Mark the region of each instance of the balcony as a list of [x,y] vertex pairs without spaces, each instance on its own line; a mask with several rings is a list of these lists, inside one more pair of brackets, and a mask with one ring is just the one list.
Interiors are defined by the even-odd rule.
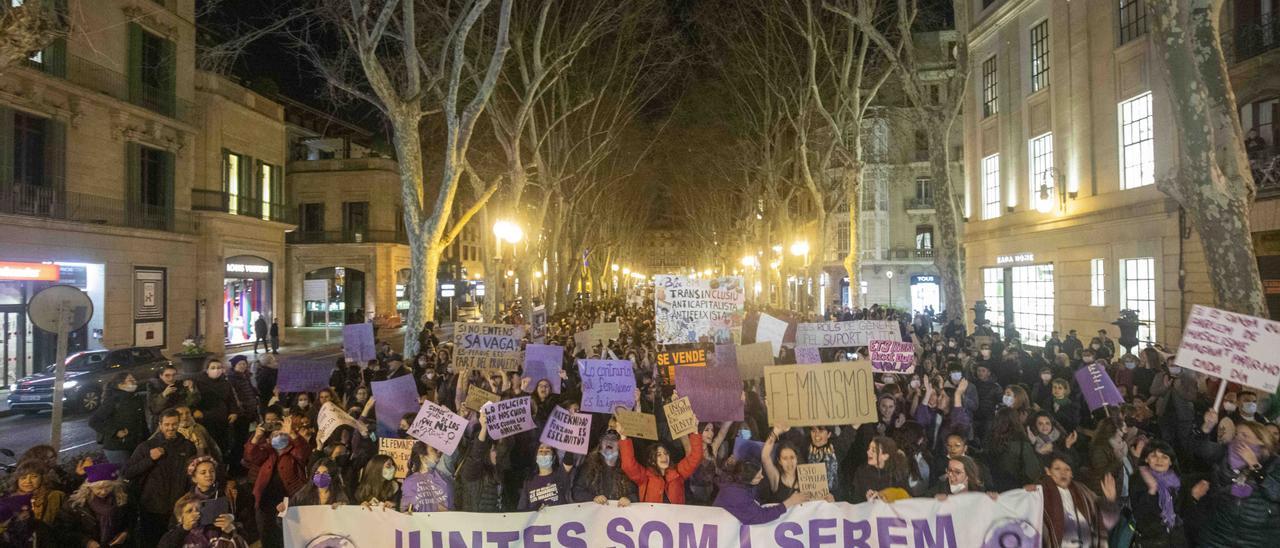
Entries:
[[192,203],[191,207],[193,211],[202,211],[219,212],[289,224],[295,224],[295,211],[284,204],[274,203],[267,203],[247,197],[232,195],[226,192],[200,189],[193,189],[192,194]]
[[905,208],[909,211],[922,211],[932,212],[935,208],[933,197],[912,197],[905,200]]
[[28,60],[24,63],[28,67],[56,77],[65,77],[69,82],[109,96],[124,102],[130,103],[185,123],[193,123],[193,107],[190,102],[176,97],[167,90],[144,85],[138,86],[131,92],[127,76],[125,74],[75,55],[54,56],[38,61]]
[[287,244],[322,244],[345,243],[388,243],[407,244],[407,235],[399,231],[351,231],[347,230],[339,231],[307,231],[298,230],[287,233]]
[[1280,147],[1271,146],[1266,148],[1251,151],[1248,155],[1252,173],[1259,198],[1272,198],[1280,196]]
[[918,248],[914,250],[914,257],[918,259],[929,259],[933,258],[934,254],[934,250],[931,248]]
[[1246,24],[1240,25],[1222,34],[1220,40],[1226,62],[1231,65],[1250,59],[1280,46],[1280,36],[1276,36],[1280,26],[1280,14],[1273,12]]
[[133,203],[107,197],[60,190],[56,185],[39,185],[15,183],[0,185],[0,214],[6,214],[110,226],[156,230],[189,234],[194,232],[194,223],[189,213],[152,205]]

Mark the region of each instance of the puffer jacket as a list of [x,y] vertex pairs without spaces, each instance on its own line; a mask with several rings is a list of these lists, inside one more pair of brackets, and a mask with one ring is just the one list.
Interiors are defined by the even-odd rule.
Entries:
[[[140,443],[149,437],[149,433],[145,413],[145,397],[142,393],[124,391],[115,386],[107,386],[102,404],[89,419],[89,425],[98,433],[100,442],[105,450],[122,451],[131,451]],[[127,434],[123,439],[116,435],[121,430],[126,430]]]
[[696,470],[703,457],[703,443],[699,433],[690,433],[689,437],[690,451],[680,462],[666,470],[663,476],[637,461],[634,454],[633,440],[629,438],[620,441],[619,446],[623,470],[632,481],[636,483],[640,502],[659,503],[684,504],[685,498],[684,483]]
[[1199,538],[1198,547],[1274,546],[1280,535],[1280,458],[1273,456],[1262,463],[1262,469],[1256,473],[1248,474],[1247,484],[1254,488],[1249,496],[1241,498],[1232,494],[1233,479],[1238,476],[1228,462],[1225,453],[1210,474],[1211,490],[1206,496],[1208,507],[1213,509],[1207,519]]
[[257,390],[252,384],[249,372],[239,373],[233,370],[227,374],[227,378],[231,385],[236,407],[235,413],[242,419],[249,419],[256,421],[258,417],[259,404]]
[[472,441],[465,460],[461,467],[462,507],[465,512],[502,512],[500,490],[504,473],[508,466],[508,453],[502,444],[498,444],[498,456],[496,466],[490,466],[486,464],[493,441],[489,439]]

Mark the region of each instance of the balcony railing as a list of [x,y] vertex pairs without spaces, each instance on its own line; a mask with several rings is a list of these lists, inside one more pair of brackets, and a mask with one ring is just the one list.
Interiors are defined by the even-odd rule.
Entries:
[[1276,48],[1280,45],[1280,14],[1273,12],[1246,24],[1240,25],[1222,34],[1220,41],[1227,64],[1233,64],[1244,61]]
[[933,210],[935,207],[933,197],[922,198],[918,197],[911,197],[906,200],[906,209],[911,210]]
[[931,248],[918,248],[914,250],[914,254],[915,258],[932,258],[934,255],[934,250]]
[[1280,196],[1280,147],[1269,147],[1261,149],[1256,149],[1248,153],[1250,166],[1259,197],[1271,197]]
[[297,230],[287,233],[287,243],[294,244],[354,243],[394,243],[407,244],[407,235],[398,231],[307,231]]
[[272,221],[294,224],[295,211],[284,204],[274,203],[264,203],[260,200],[248,197],[234,195],[221,191],[198,189],[193,189],[191,210],[221,212]]
[[132,203],[107,197],[60,190],[54,185],[14,184],[0,184],[0,213],[101,225],[190,233],[194,232],[194,224],[189,213],[174,210],[170,208],[138,203]]
[[193,121],[193,108],[190,102],[176,97],[167,90],[144,85],[137,88],[131,96],[127,76],[123,73],[98,64],[78,56],[68,54],[62,59],[52,57],[39,63],[27,60],[27,66],[54,76],[64,76],[70,82],[107,95],[122,101],[131,103],[189,124]]

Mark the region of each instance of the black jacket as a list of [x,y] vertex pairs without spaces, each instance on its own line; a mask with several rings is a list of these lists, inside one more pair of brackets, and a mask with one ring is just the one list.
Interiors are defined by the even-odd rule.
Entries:
[[[174,438],[166,440],[162,435],[153,436],[137,446],[122,472],[123,477],[136,485],[141,495],[141,508],[145,513],[172,515],[174,503],[189,490],[189,479],[186,472],[187,463],[196,455],[195,446],[187,439],[175,433]],[[159,460],[152,460],[150,450],[156,447],[164,447],[164,453]]]
[[112,518],[116,529],[111,538],[99,538],[100,532],[98,517],[87,505],[74,505],[69,501],[64,504],[55,523],[54,531],[58,537],[59,545],[81,547],[91,540],[98,541],[101,546],[105,546],[121,531],[131,531],[122,547],[126,548],[136,546],[137,540],[131,526],[136,518],[136,507],[133,499],[129,498],[125,505],[113,507]]
[[[121,451],[130,451],[149,436],[148,427],[145,412],[145,395],[135,392],[131,393],[123,391],[114,386],[108,386],[102,404],[89,419],[89,425],[97,433],[104,450]],[[121,430],[127,430],[127,435],[122,439],[116,435]]]
[[235,399],[234,390],[229,380],[224,376],[215,380],[201,374],[195,381],[200,395],[195,404],[195,410],[199,410],[203,416],[201,423],[206,425],[213,423],[225,424],[229,415],[238,409]]

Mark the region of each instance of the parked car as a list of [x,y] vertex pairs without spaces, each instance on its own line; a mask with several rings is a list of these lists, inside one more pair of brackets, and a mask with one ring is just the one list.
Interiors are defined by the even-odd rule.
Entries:
[[[155,376],[162,367],[170,362],[158,349],[133,347],[113,350],[95,350],[79,352],[66,359],[66,382],[64,386],[64,401],[72,411],[92,412],[100,405],[104,386],[117,372],[126,371],[131,372],[141,385]],[[56,367],[50,363],[42,372],[19,379],[8,397],[9,408],[31,414],[52,408],[54,379],[56,372]]]

